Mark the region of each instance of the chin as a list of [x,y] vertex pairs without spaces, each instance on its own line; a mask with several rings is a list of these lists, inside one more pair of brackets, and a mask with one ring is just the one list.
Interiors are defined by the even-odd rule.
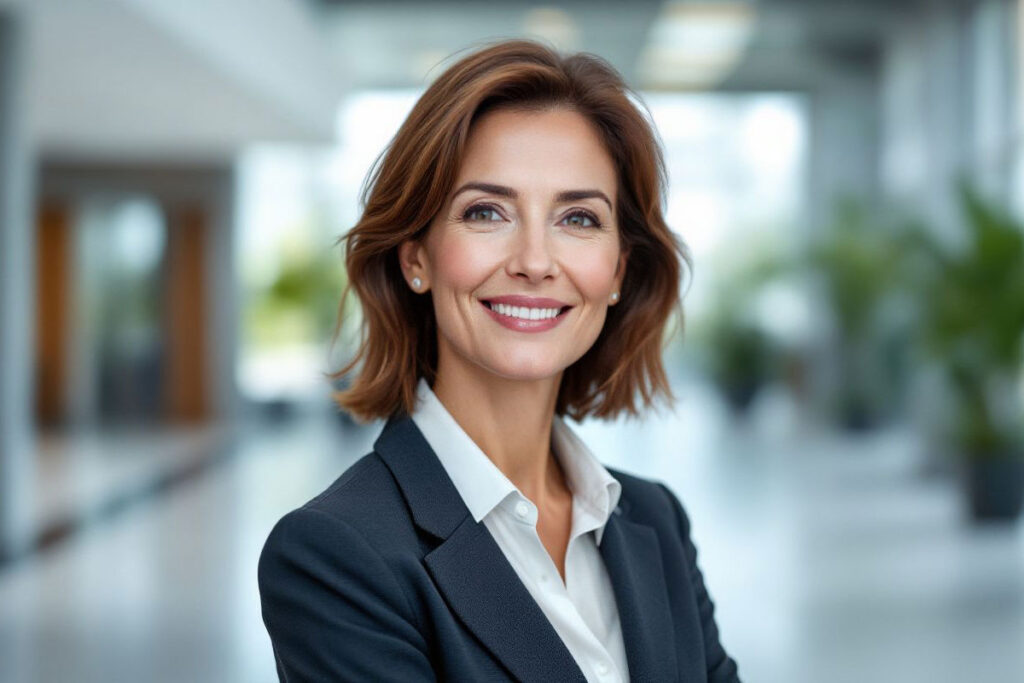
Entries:
[[522,358],[506,357],[497,362],[483,365],[488,371],[505,379],[521,381],[535,381],[556,378],[566,369],[561,365],[552,363],[550,358],[542,358],[526,357]]

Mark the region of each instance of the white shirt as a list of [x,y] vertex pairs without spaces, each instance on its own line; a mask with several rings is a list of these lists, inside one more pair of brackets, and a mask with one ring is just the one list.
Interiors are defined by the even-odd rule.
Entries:
[[422,377],[417,388],[417,405],[412,418],[443,465],[474,519],[485,524],[526,588],[543,611],[590,683],[615,683],[629,680],[620,620],[612,586],[598,548],[606,522],[619,501],[621,486],[559,417],[554,418],[551,443],[573,493],[571,532],[565,559],[565,584],[536,531],[537,508],[494,464],[456,422]]

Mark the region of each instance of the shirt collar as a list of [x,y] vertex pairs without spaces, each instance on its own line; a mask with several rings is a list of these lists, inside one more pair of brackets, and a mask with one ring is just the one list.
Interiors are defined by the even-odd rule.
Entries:
[[[411,417],[439,459],[475,520],[479,522],[511,494],[523,495],[517,488],[483,452],[455,420],[432,391],[425,378],[418,381],[416,407]],[[562,418],[554,416],[552,432],[552,445],[574,494],[574,509],[578,505],[594,517],[596,540],[600,542],[607,519],[618,504],[622,486],[602,465]]]
[[[592,516],[591,524],[595,530],[597,543],[600,543],[607,520],[617,506],[621,495],[621,485],[597,459],[586,445],[560,416],[555,415],[553,422],[552,444],[574,496],[574,510],[580,507]],[[574,520],[574,529],[580,520]]]
[[479,522],[510,494],[518,491],[515,486],[482,451],[455,420],[429,387],[425,379],[420,378],[417,388],[417,406],[411,417],[441,462],[475,520]]

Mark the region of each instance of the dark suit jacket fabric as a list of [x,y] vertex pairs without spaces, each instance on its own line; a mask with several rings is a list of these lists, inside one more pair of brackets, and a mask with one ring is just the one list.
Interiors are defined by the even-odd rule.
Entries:
[[[320,681],[585,681],[581,670],[484,525],[474,520],[444,469],[411,418],[402,415],[389,421],[369,454],[360,459],[322,494],[280,520],[268,538],[259,562],[259,582],[264,620],[271,639],[280,680],[292,683]],[[631,681],[737,683],[737,666],[720,644],[711,601],[698,568],[687,515],[675,496],[664,485],[609,469],[623,487],[618,509],[609,519],[599,548],[615,590]]]

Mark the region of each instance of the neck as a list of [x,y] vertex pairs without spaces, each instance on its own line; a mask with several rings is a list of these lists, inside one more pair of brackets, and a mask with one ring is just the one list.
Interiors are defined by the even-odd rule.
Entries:
[[437,378],[432,389],[443,405],[481,450],[525,496],[536,503],[566,488],[561,472],[550,448],[552,426],[561,376],[530,381],[512,380],[497,377],[474,366],[455,364],[446,367],[439,363]]

